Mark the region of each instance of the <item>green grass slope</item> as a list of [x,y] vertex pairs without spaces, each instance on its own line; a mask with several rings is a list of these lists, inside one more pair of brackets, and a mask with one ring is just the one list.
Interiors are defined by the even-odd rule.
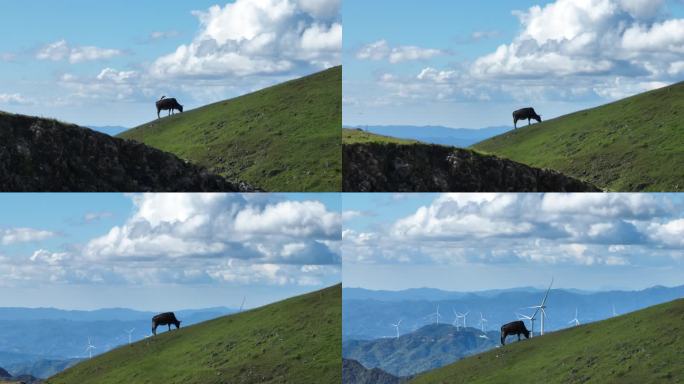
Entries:
[[136,140],[156,148],[173,153],[182,158],[203,166],[215,173],[230,179],[240,179],[266,191],[341,191],[341,66],[305,77],[281,84],[233,99],[220,102],[148,123],[123,133],[119,137]]
[[112,351],[83,362],[47,380],[51,384],[124,383],[207,384],[232,383],[341,383],[341,285],[336,286],[235,315],[220,318],[178,330],[162,333],[157,336]]
[[537,167],[554,169],[566,174],[589,182],[601,188],[616,191],[684,191],[684,82],[641,94],[596,108],[578,112],[506,133],[475,145],[476,149]]
[[465,359],[453,364],[419,376],[412,383],[550,383],[635,383],[684,383],[684,365],[681,360],[684,353],[684,337],[682,331],[684,324],[684,300],[678,300],[618,317],[553,333],[516,343]]
[[378,143],[407,144],[415,144],[420,142],[413,140],[409,140],[374,134],[374,133],[367,132],[357,129],[343,128],[342,140],[343,144],[355,144],[359,143],[363,144],[368,143]]
[[641,94],[599,107],[574,113],[507,133],[474,145],[476,149],[540,168],[550,168],[591,183],[601,188],[616,191],[684,191],[684,82]]

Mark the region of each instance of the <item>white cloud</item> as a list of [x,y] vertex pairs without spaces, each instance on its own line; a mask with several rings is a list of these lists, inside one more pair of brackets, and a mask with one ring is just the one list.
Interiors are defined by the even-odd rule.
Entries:
[[31,101],[27,99],[23,96],[22,95],[17,93],[9,94],[0,93],[0,104],[20,105],[27,104],[31,104]]
[[55,232],[30,228],[11,228],[9,229],[0,229],[0,242],[4,245],[10,245],[20,243],[28,243],[41,241],[58,235]]
[[655,60],[659,61],[656,66],[667,65],[674,58],[673,53],[681,53],[684,48],[684,19],[653,20],[662,10],[664,1],[620,0],[558,0],[544,6],[534,6],[527,10],[514,13],[519,17],[523,30],[510,44],[499,46],[494,53],[479,58],[473,65],[473,74],[480,77],[495,76],[531,77],[538,76],[602,75],[607,73],[644,71],[655,75],[660,69],[654,68]]
[[174,30],[169,30],[171,31],[155,31],[150,34],[149,38],[152,40],[158,40],[167,39],[177,37],[181,34],[179,32]]
[[[441,194],[432,203],[418,208],[412,214],[391,222],[373,223],[377,230],[364,232],[343,228],[343,257],[346,262],[365,263],[435,263],[440,264],[529,262],[534,263],[619,266],[633,264],[656,264],[676,256],[668,251],[683,245],[684,221],[670,218],[672,214],[681,215],[681,205],[660,196],[644,194],[486,194]],[[351,214],[345,224],[353,223],[357,215]]]
[[[494,50],[471,61],[464,61],[443,69],[430,64],[413,76],[398,76],[377,79],[391,105],[397,106],[417,100],[424,102],[445,101],[449,102],[496,101],[514,104],[531,103],[572,102],[595,99],[614,100],[662,87],[680,81],[684,68],[682,57],[684,50],[684,19],[674,17],[668,14],[664,1],[632,0],[557,0],[542,6],[533,6],[526,10],[512,12],[520,21],[521,31],[509,42],[500,45]],[[356,57],[371,60],[380,60],[388,58],[392,49],[384,39],[362,48]]]
[[193,13],[200,20],[201,28],[193,42],[179,46],[175,52],[157,59],[151,67],[151,73],[159,78],[168,76],[211,78],[222,76],[244,76],[274,74],[283,74],[304,66],[327,67],[339,64],[342,36],[342,27],[338,17],[339,1],[322,1],[315,3],[311,1],[271,0],[238,0],[223,7],[213,6],[206,11],[197,11]]
[[656,241],[661,243],[669,247],[675,247],[681,249],[684,254],[684,219],[676,219],[663,223],[652,223],[648,228],[652,238]]
[[58,61],[67,60],[71,63],[78,63],[86,61],[93,61],[109,59],[123,54],[122,51],[115,49],[108,49],[91,46],[83,46],[71,47],[66,40],[59,40],[59,41],[49,44],[40,49],[36,55],[39,60],[45,60]]
[[305,12],[309,14],[313,17],[317,19],[323,19],[336,18],[340,12],[341,0],[298,0],[299,7]]
[[445,53],[441,50],[429,48],[424,48],[416,46],[403,46],[391,47],[386,40],[380,40],[366,45],[357,52],[356,57],[361,60],[386,60],[394,64],[406,61],[423,60],[429,59]]
[[[341,266],[340,243],[341,218],[339,213],[329,211],[324,205],[315,200],[291,201],[272,196],[229,194],[138,194],[130,196],[134,205],[133,211],[124,223],[113,227],[105,234],[91,239],[83,244],[71,244],[58,251],[40,248],[28,256],[3,259],[4,265],[0,263],[0,275],[14,283],[47,281],[69,283],[129,283],[140,284],[163,283],[196,283],[275,284],[318,285],[338,279]],[[53,235],[36,230],[18,229],[0,233],[3,244],[36,241]],[[83,220],[90,221],[111,216],[104,211],[87,214]]]

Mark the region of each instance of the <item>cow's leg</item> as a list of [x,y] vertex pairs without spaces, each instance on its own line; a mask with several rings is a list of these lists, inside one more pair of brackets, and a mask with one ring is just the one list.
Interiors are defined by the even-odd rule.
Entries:
[[160,111],[162,110],[158,108],[158,120],[160,117]]
[[156,335],[156,330],[157,326],[155,325],[153,325],[152,330],[153,335],[157,336]]
[[172,324],[168,324],[168,331],[170,331],[170,325]]
[[514,129],[517,129],[517,122],[518,120],[514,118]]
[[528,127],[531,123],[531,120],[532,119],[528,118]]
[[520,341],[521,340],[520,335],[520,333],[517,334],[518,341]]

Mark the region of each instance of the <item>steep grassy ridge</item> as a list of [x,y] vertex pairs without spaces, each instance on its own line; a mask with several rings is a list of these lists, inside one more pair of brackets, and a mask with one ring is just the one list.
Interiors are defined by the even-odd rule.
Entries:
[[418,376],[412,383],[568,383],[684,383],[684,365],[681,360],[684,353],[684,337],[681,330],[684,325],[684,300],[677,300],[672,302],[655,306],[629,314],[594,323],[547,334],[543,336],[515,343],[478,355],[470,357],[453,364]]
[[641,94],[589,110],[581,111],[510,132],[476,144],[475,149],[490,153],[536,167],[553,169],[612,191],[684,191],[684,82]]
[[48,384],[95,383],[101,384],[118,383],[212,384],[227,383],[339,383],[341,379],[341,285],[333,287],[242,313],[224,317],[159,335],[112,351],[81,363],[47,380]]
[[341,67],[335,67],[319,73],[261,90],[257,92],[150,122],[118,135],[124,138],[137,140],[153,147],[173,153],[182,158],[206,167],[211,171],[231,179],[245,180],[256,187],[269,191],[341,191]]

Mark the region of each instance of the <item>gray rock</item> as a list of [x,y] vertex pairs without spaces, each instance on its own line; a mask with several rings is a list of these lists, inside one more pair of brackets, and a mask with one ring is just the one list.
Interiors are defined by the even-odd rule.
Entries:
[[255,188],[244,182],[231,182],[200,167],[186,162],[174,155],[152,148],[140,143],[112,137],[89,129],[52,120],[20,115],[0,113],[0,191],[33,192],[199,192],[204,191],[227,192],[254,192]]
[[598,187],[551,170],[535,168],[509,160],[481,154],[468,150],[436,145],[422,144],[406,145],[382,143],[364,143],[362,144],[344,144],[343,149],[343,191],[348,192],[599,192]]

